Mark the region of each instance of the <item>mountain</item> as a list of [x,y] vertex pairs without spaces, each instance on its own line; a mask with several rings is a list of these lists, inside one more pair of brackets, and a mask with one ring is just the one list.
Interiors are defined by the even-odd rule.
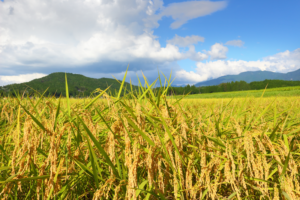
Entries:
[[[26,91],[30,93],[34,91],[32,89],[36,90],[41,93],[42,93],[49,87],[48,91],[44,94],[49,95],[53,95],[60,96],[61,93],[65,97],[65,73],[61,72],[56,72],[44,77],[37,79],[35,79],[29,82],[18,84],[13,84],[0,87],[0,94],[9,94],[14,95],[14,90],[22,92],[26,90]],[[95,89],[99,88],[103,90],[110,86],[110,92],[114,93],[114,92],[119,90],[120,84],[115,79],[105,78],[95,79],[97,78],[91,78],[78,74],[67,73],[68,87],[70,96],[89,96]],[[130,90],[130,83],[125,82],[123,86]],[[136,90],[137,86],[131,86]]]
[[237,75],[230,75],[222,76],[218,78],[206,81],[200,82],[195,84],[195,86],[205,86],[220,85],[218,84],[234,81],[232,82],[239,81],[245,81],[248,83],[256,81],[262,81],[267,79],[270,80],[300,80],[300,69],[297,70],[292,72],[286,73],[279,73],[267,71],[253,71],[243,72]]

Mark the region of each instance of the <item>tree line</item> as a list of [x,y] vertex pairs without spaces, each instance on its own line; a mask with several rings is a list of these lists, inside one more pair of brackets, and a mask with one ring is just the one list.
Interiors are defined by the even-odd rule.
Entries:
[[[183,87],[169,87],[167,95],[174,95],[195,94],[209,93],[222,92],[239,91],[250,90],[255,90],[264,89],[267,85],[267,88],[274,88],[296,86],[300,86],[300,81],[295,81],[273,80],[266,80],[262,81],[257,81],[249,83],[242,81],[237,81],[233,82],[222,83],[218,85],[197,87],[194,85],[187,85]],[[20,87],[21,85],[16,84],[15,87],[6,88],[4,87],[0,87],[0,96],[4,97],[9,96],[13,97],[17,93],[22,95],[25,90],[25,96],[32,96],[35,92],[30,88],[25,89]],[[70,97],[89,97],[94,90],[94,88],[86,87],[82,86],[78,87],[71,84],[69,87],[69,93]],[[59,97],[60,95],[65,96],[65,87],[56,85],[58,86],[49,87],[47,91],[45,92],[44,96],[54,96]],[[37,87],[31,87],[33,88],[41,93],[42,93],[47,89],[38,84]],[[108,92],[112,95],[117,94],[119,87],[112,87]],[[126,93],[130,92],[130,88],[128,83]],[[137,91],[137,87],[135,85],[133,90]],[[105,89],[104,87],[101,89]]]
[[274,80],[265,80],[263,81],[257,81],[249,83],[248,83],[244,81],[239,81],[223,83],[219,84],[220,85],[206,86],[197,87],[194,85],[187,85],[183,87],[170,87],[168,91],[168,95],[183,95],[188,93],[193,94],[211,93],[220,92],[240,91],[249,90],[255,90],[264,89],[267,85],[267,88],[276,88],[283,87],[296,86],[300,86],[300,81],[296,81]]

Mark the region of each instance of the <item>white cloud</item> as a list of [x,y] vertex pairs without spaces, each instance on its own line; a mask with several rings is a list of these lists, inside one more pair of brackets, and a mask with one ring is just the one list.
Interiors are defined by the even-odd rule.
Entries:
[[171,4],[167,7],[162,9],[162,12],[154,19],[160,19],[164,16],[170,16],[176,21],[172,23],[170,27],[174,29],[178,28],[187,22],[192,19],[211,14],[212,13],[223,9],[227,6],[227,2],[225,1],[212,2],[210,1],[190,1],[186,2],[174,3]]
[[[21,74],[32,74],[36,73],[47,74],[57,71],[69,71],[84,74],[88,73],[95,74],[100,74],[107,77],[111,77],[111,73],[122,73],[129,62],[131,74],[141,70],[155,76],[157,68],[166,72],[176,65],[176,61],[184,59],[191,59],[197,62],[197,72],[183,72],[178,65],[174,68],[183,81],[185,76],[187,80],[200,81],[212,77],[216,77],[230,73],[237,73],[248,70],[264,69],[268,70],[289,71],[299,68],[299,50],[283,52],[257,61],[212,61],[204,63],[198,62],[205,60],[210,56],[210,60],[223,59],[227,57],[228,48],[218,43],[214,44],[209,51],[197,52],[193,44],[203,42],[204,38],[194,35],[182,37],[176,35],[166,46],[162,46],[152,31],[159,26],[160,20],[164,17],[170,17],[174,19],[171,28],[177,29],[192,19],[210,14],[223,9],[227,6],[227,1],[190,1],[178,3],[172,3],[167,6],[163,6],[163,0],[128,0],[124,1],[94,0],[61,0],[51,1],[29,0],[7,0],[0,3],[0,60],[1,84],[8,84],[14,82],[27,81],[31,78],[23,79]],[[180,47],[188,47],[188,51],[183,51]],[[15,75],[14,79],[6,79],[10,75]]]
[[24,74],[13,76],[0,76],[0,86],[5,85],[11,84],[14,83],[19,83],[28,82],[35,79],[41,78],[47,75],[47,74],[38,73],[34,73],[32,74]]
[[183,82],[190,83],[196,83],[200,81],[198,80],[204,79],[202,78],[204,77],[199,74],[192,71],[188,72],[187,71],[182,69],[183,70],[180,70],[176,71],[176,79],[178,79]]
[[221,76],[228,75],[233,75],[238,74],[242,72],[249,71],[256,71],[260,70],[265,71],[269,71],[285,73],[289,72],[294,71],[300,68],[300,48],[293,51],[287,51],[263,58],[262,60],[252,61],[236,60],[238,61],[227,61],[221,60],[205,62],[205,63],[199,61],[196,65],[196,72],[189,72],[182,70],[175,73],[180,81],[193,84],[199,82],[207,80],[210,78],[217,78]]
[[[23,73],[48,73],[71,69],[76,70],[83,69],[98,72],[109,72],[120,71],[120,63],[135,65],[135,70],[161,66],[182,59],[190,58],[196,60],[202,60],[206,57],[203,53],[194,51],[182,52],[176,45],[185,45],[204,40],[199,36],[186,36],[182,43],[173,44],[169,43],[163,48],[153,33],[153,29],[159,26],[158,22],[164,16],[170,16],[175,20],[171,27],[176,29],[191,19],[207,15],[222,9],[228,4],[224,1],[213,2],[207,1],[192,1],[170,4],[164,8],[162,0],[132,0],[122,1],[74,0],[52,1],[26,0],[28,1],[17,0],[1,2],[0,11],[1,15],[0,22],[0,70],[3,75],[11,75]],[[112,67],[102,67],[104,63]]]
[[245,44],[244,43],[242,40],[230,40],[232,41],[228,41],[224,44],[227,45],[241,47]]
[[222,59],[226,59],[227,57],[226,55],[228,51],[228,48],[219,43],[217,43],[211,46],[211,50],[209,52],[208,50],[208,55],[212,56],[209,58],[212,60]]
[[190,44],[188,52],[186,52],[186,58],[188,58],[195,61],[200,61],[208,59],[208,55],[204,53],[198,52],[195,51],[195,46],[191,45]]
[[204,42],[204,37],[199,36],[195,35],[183,37],[179,36],[176,33],[175,37],[170,40],[167,40],[167,42],[174,45],[178,45],[180,47],[186,47],[191,45],[196,44],[199,42]]
[[274,55],[263,58],[263,61],[266,62],[272,63],[272,64],[268,70],[273,71],[284,72],[284,73],[296,70],[300,68],[300,48],[299,48],[292,51],[286,50],[286,51],[278,53]]

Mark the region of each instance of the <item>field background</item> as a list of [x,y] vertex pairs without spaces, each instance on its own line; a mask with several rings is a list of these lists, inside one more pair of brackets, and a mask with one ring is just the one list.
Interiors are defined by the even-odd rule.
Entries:
[[[261,97],[263,93],[263,97],[285,97],[300,96],[300,86],[294,86],[292,87],[288,87],[276,88],[266,89],[266,92],[264,89],[258,90],[237,91],[231,92],[221,92],[215,93],[195,94],[189,95],[184,98],[188,99],[193,99],[212,98],[231,98],[244,97],[242,98],[251,97]],[[177,95],[173,97],[175,98],[179,98],[183,96],[184,95]]]
[[[4,98],[0,100],[1,119],[0,124],[0,197],[4,199],[96,199],[203,199],[300,199],[299,177],[300,155],[299,147],[300,117],[300,97],[265,97],[280,92],[294,93],[299,91],[290,89],[282,90],[267,90],[262,98],[249,97],[217,99],[211,93],[210,99],[168,99],[165,95],[168,88],[162,88],[154,93],[149,85],[145,88],[140,88],[140,93],[130,93],[122,95],[122,85],[117,97],[108,96],[103,90],[96,98],[76,99],[68,99],[68,88],[66,83],[67,98],[46,98],[41,96],[33,98],[28,97]],[[262,96],[262,90],[252,93]],[[252,94],[247,91],[244,95]],[[237,93],[232,93],[237,97]]]

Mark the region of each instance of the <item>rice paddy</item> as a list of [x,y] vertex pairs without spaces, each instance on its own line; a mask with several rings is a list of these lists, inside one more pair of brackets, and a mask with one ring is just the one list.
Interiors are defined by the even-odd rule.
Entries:
[[0,199],[111,199],[115,200],[120,199],[241,199],[300,199],[299,171],[300,161],[299,141],[300,125],[300,97],[280,97],[224,99],[187,99],[177,100],[167,99],[165,95],[166,88],[162,87],[160,91],[154,94],[149,84],[147,88],[140,88],[140,93],[129,93],[122,96],[120,91],[116,97],[110,96],[103,92],[93,99],[46,98],[41,95],[34,99],[28,97],[4,98],[0,100],[1,121],[0,119]]
[[[300,87],[298,86],[295,86],[291,87],[287,87],[266,89],[265,91],[263,90],[249,90],[241,91],[225,92],[207,93],[199,94],[195,94],[189,95],[184,98],[188,99],[202,99],[223,98],[246,98],[257,97],[261,97],[262,93],[264,93],[263,97],[293,97],[300,96]],[[179,99],[180,95],[179,95],[178,95],[174,97]]]

